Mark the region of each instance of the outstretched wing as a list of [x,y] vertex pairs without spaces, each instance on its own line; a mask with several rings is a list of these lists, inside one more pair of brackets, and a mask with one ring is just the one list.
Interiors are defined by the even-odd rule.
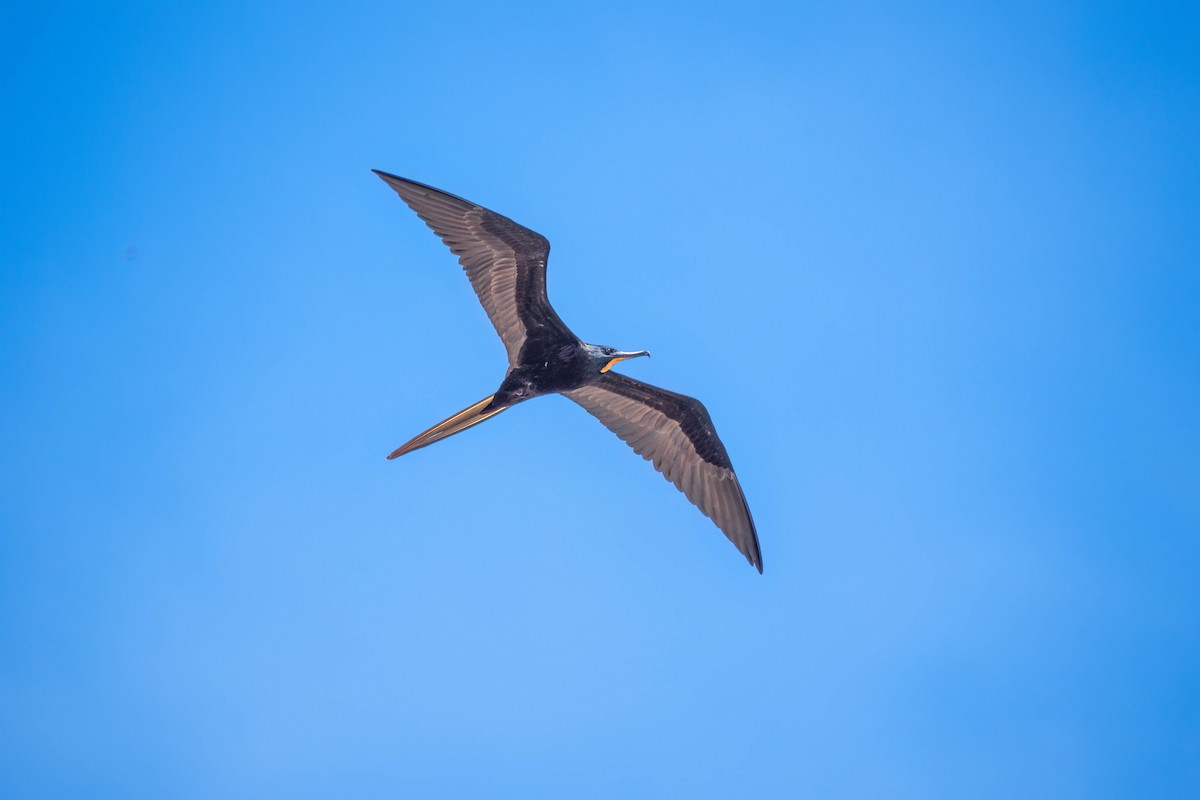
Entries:
[[548,335],[575,338],[550,305],[546,294],[546,269],[550,246],[545,238],[503,216],[463,199],[423,184],[374,170],[456,254],[484,308],[506,348],[510,365],[517,365],[522,347],[527,339]]
[[661,389],[613,372],[604,374],[598,382],[563,393],[598,419],[652,464],[713,522],[761,573],[762,569],[761,551],[749,509],[724,447],[717,435],[706,408],[696,399]]

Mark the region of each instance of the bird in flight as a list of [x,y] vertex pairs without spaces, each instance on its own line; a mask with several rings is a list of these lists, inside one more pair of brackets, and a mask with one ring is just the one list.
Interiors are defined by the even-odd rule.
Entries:
[[650,354],[646,351],[626,351],[585,343],[569,330],[548,302],[545,273],[550,247],[547,239],[503,216],[471,202],[423,184],[374,170],[456,255],[508,353],[508,372],[496,392],[411,439],[388,456],[390,460],[461,432],[527,400],[545,394],[560,393],[582,406],[662,473],[719,528],[761,574],[762,559],[754,523],[731,462],[704,406],[698,400],[638,381],[610,370],[620,361]]

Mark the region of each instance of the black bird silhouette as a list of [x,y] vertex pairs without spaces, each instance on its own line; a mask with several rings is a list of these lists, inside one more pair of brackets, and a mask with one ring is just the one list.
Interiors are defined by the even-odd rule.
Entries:
[[480,301],[508,351],[509,369],[497,392],[423,432],[393,452],[389,459],[414,451],[480,423],[521,402],[544,394],[561,393],[583,407],[646,459],[717,525],[761,574],[761,552],[749,508],[726,451],[704,406],[694,398],[667,391],[610,371],[620,360],[649,355],[648,351],[625,351],[584,343],[568,329],[549,303],[546,288],[546,269],[550,246],[545,237],[481,206],[423,184],[374,170],[457,255]]

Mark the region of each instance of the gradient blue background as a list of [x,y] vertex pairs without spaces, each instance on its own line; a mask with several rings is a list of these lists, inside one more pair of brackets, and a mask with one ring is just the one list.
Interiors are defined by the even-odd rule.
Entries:
[[[836,9],[752,4],[339,4],[55,5],[16,2],[0,16],[0,159],[0,795],[7,797],[1198,797],[1200,792],[1200,15],[1196,4],[839,4]],[[369,168],[427,181],[509,215],[552,239],[550,297],[585,340],[654,352],[623,372],[704,399],[732,453],[759,525],[767,572],[760,578],[698,512],[610,433],[566,399],[544,398],[454,439],[391,464],[383,456],[412,435],[495,389],[504,353],[451,255]]]

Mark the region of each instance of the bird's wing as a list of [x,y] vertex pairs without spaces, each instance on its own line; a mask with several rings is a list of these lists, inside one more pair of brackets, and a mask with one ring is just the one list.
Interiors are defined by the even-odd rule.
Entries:
[[484,308],[506,348],[511,366],[517,364],[522,346],[529,337],[547,334],[574,337],[549,304],[546,291],[546,269],[550,246],[543,236],[483,207],[426,185],[374,170],[456,254]]
[[697,399],[661,389],[610,371],[596,383],[563,393],[606,425],[668,479],[719,528],[758,570],[762,572],[762,559],[756,532],[746,500],[723,445],[717,435],[708,412]]

